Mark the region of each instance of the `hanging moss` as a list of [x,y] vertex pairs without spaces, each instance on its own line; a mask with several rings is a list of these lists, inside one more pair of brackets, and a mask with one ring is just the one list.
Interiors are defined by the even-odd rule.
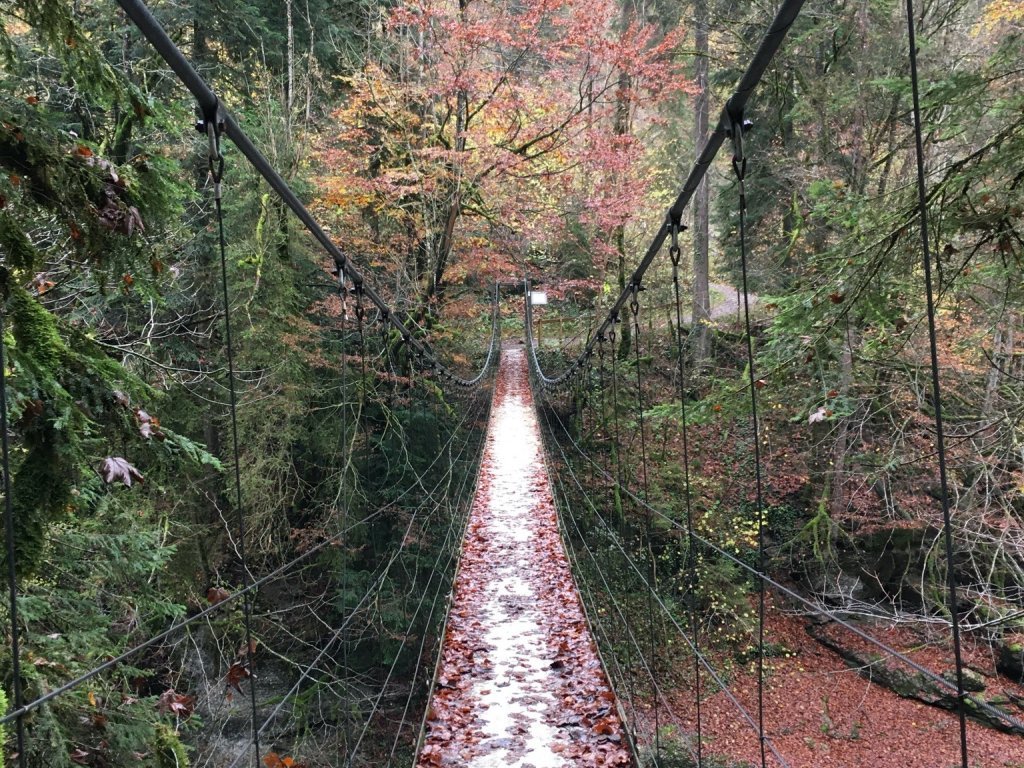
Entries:
[[9,309],[13,333],[20,356],[31,360],[49,379],[56,380],[67,355],[67,348],[58,331],[56,319],[37,301],[23,289],[15,286],[10,290]]
[[[25,576],[34,572],[45,542],[45,528],[54,518],[64,513],[71,498],[69,478],[72,467],[56,446],[56,434],[51,430],[47,430],[48,434],[31,448],[12,477],[11,495],[14,512],[15,555],[19,576]],[[5,555],[1,562],[6,563]]]
[[28,273],[34,272],[38,261],[38,252],[29,239],[9,214],[3,213],[0,217],[0,251],[4,252],[11,268]]
[[11,331],[16,345],[10,354],[24,378],[16,381],[14,416],[18,417],[17,425],[22,432],[24,453],[12,474],[11,496],[13,505],[16,561],[19,574],[26,575],[33,571],[44,543],[44,531],[46,524],[63,512],[70,498],[70,480],[73,470],[69,446],[55,425],[61,421],[68,422],[73,403],[69,394],[60,384],[59,380],[69,359],[69,351],[59,333],[55,318],[22,288],[11,287],[8,306]]

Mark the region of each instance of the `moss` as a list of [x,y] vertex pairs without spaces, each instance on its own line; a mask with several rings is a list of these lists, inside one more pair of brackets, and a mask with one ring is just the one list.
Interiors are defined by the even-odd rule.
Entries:
[[14,338],[20,357],[29,358],[50,380],[56,380],[67,355],[67,348],[59,333],[56,320],[44,307],[23,289],[16,287],[12,287],[9,303]]
[[[13,505],[16,561],[19,576],[27,576],[37,568],[45,542],[45,529],[50,522],[64,513],[71,499],[69,477],[71,469],[66,460],[56,448],[54,434],[40,441],[31,447],[12,478],[11,496]],[[6,555],[2,556],[0,562],[6,562]]]
[[157,758],[157,765],[161,768],[188,768],[190,764],[187,747],[183,744],[177,732],[172,728],[163,724],[158,724],[156,728],[156,741],[155,750]]
[[[0,768],[4,768],[5,764],[6,743],[7,739],[6,727],[0,724]],[[6,713],[8,708],[8,700],[5,692],[0,688],[0,713]]]
[[0,249],[6,253],[8,264],[15,270],[29,274],[35,271],[39,256],[38,252],[29,239],[9,214],[4,213],[0,218]]

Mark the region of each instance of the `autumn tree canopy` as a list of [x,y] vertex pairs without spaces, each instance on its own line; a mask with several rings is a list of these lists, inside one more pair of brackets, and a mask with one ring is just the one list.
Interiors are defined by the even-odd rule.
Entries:
[[681,28],[663,36],[655,25],[634,19],[622,26],[617,2],[532,1],[513,4],[490,2],[415,2],[398,4],[385,19],[388,46],[378,59],[345,79],[345,102],[325,136],[320,202],[345,230],[354,253],[399,268],[416,284],[420,301],[429,301],[446,283],[521,274],[529,259],[554,258],[562,247],[587,252],[574,267],[573,277],[592,277],[608,255],[610,233],[641,209],[651,185],[643,173],[645,146],[640,136],[615,132],[616,111],[624,103],[648,125],[656,124],[657,107],[688,87],[675,54],[683,32]]

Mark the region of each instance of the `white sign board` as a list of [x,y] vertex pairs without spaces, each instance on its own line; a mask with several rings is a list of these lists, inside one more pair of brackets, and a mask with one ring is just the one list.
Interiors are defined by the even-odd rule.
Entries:
[[530,291],[530,299],[531,305],[535,306],[540,305],[545,305],[548,303],[547,298],[547,294],[544,292]]

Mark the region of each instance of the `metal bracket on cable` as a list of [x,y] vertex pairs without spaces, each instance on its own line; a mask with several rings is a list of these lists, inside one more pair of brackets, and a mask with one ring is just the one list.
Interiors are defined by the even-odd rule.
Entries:
[[740,186],[740,203],[742,208],[746,210],[745,181],[747,166],[747,161],[744,148],[744,135],[753,128],[753,122],[744,118],[741,114],[730,115],[730,124],[728,133],[732,141],[734,150],[732,161],[732,166]]
[[679,219],[670,219],[668,223],[670,240],[669,255],[673,268],[677,268],[681,260],[681,249],[679,245],[679,234],[686,229]]
[[196,131],[206,134],[208,142],[208,154],[209,172],[214,184],[214,200],[222,200],[222,181],[224,170],[224,158],[220,150],[220,139],[225,127],[220,110],[219,100],[215,100],[209,108],[204,108],[202,118],[196,125]]

